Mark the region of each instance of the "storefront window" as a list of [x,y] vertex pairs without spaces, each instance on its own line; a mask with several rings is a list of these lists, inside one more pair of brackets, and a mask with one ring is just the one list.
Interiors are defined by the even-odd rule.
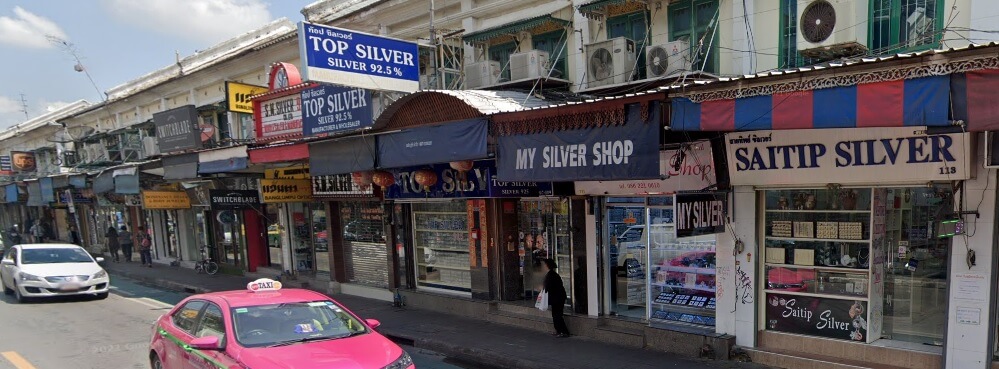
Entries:
[[415,250],[417,266],[417,280],[418,286],[431,287],[466,292],[471,292],[468,216],[465,201],[412,204]]
[[329,252],[329,235],[325,204],[321,203],[312,203],[311,218],[312,224],[313,242],[315,250],[316,270],[323,273],[330,273]]
[[[941,344],[946,318],[946,287],[950,240],[935,235],[935,225],[946,219],[945,215],[953,213],[952,192],[948,189],[920,187],[883,189],[830,187],[823,189],[765,191],[764,271],[766,299],[766,329],[771,330],[864,342],[871,342],[880,338],[936,345]],[[887,260],[883,264],[871,260]]]
[[572,267],[571,248],[569,230],[569,204],[567,200],[547,199],[545,200],[525,200],[520,203],[519,238],[524,251],[521,261],[522,272],[524,279],[525,298],[532,299],[536,296],[535,288],[543,284],[544,276],[542,267],[544,258],[552,258],[557,262],[558,272],[562,278],[569,297],[567,304],[571,305],[572,295],[571,283]]
[[679,322],[702,326],[714,326],[716,303],[715,288],[716,244],[714,236],[699,236],[677,239],[672,204],[661,201],[673,198],[665,198],[650,198],[648,212],[648,248],[650,256],[650,270],[654,279],[649,281],[651,293],[649,294],[650,318],[651,322]]
[[340,213],[343,229],[345,264],[347,278],[349,282],[375,287],[388,288],[388,256],[384,228],[384,210],[382,204],[376,201],[346,201],[341,203]]
[[281,204],[271,204],[266,207],[267,241],[269,251],[270,266],[282,269],[282,233],[284,230],[281,225],[279,207],[284,206]]
[[312,246],[312,237],[311,226],[308,222],[306,216],[310,210],[309,204],[299,203],[288,203],[290,222],[292,229],[291,239],[294,258],[296,269],[299,273],[311,273],[313,270],[314,256]]
[[607,198],[605,221],[608,250],[609,274],[607,280],[610,284],[608,290],[609,314],[641,319],[646,319],[647,284],[648,280],[646,274],[648,258],[645,252],[647,245],[645,198]]

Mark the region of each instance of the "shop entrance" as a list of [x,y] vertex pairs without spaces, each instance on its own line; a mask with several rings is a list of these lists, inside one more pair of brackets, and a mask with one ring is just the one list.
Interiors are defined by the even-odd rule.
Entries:
[[613,316],[620,316],[644,320],[646,316],[647,257],[645,251],[647,247],[647,226],[645,197],[614,197],[606,199],[604,230],[606,250],[604,260],[608,274],[605,279],[605,291],[609,292],[605,297],[606,311]]
[[524,251],[524,256],[521,261],[524,291],[524,298],[533,304],[537,288],[542,285],[545,277],[542,266],[542,259],[549,258],[554,259],[558,267],[557,271],[562,279],[568,295],[567,304],[572,306],[572,275],[573,267],[571,253],[571,243],[569,209],[569,201],[565,199],[538,199],[520,201],[519,222],[519,239]]

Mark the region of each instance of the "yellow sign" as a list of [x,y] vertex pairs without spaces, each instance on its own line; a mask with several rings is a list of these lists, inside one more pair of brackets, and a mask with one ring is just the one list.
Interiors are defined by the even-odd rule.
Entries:
[[309,168],[308,164],[303,166],[298,166],[275,169],[265,169],[265,179],[294,179],[307,180],[311,178],[309,172]]
[[252,102],[248,97],[268,92],[267,87],[244,84],[236,82],[226,82],[226,91],[228,107],[229,111],[242,113],[253,114],[253,109]]
[[261,179],[259,188],[261,193],[263,203],[312,202],[312,195],[311,180],[304,179]]
[[141,194],[144,209],[151,210],[162,210],[185,209],[191,208],[191,202],[186,192],[174,191],[142,191]]

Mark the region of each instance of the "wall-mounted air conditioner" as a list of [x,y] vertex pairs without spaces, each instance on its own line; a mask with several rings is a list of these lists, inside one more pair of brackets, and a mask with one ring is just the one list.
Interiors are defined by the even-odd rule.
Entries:
[[535,79],[547,77],[550,68],[549,53],[541,50],[531,50],[524,53],[510,54],[510,63],[511,81],[515,81],[529,79]]
[[632,81],[636,58],[635,42],[622,36],[604,41],[591,44],[585,46],[585,52],[587,60],[587,87],[591,88],[627,82]]
[[144,155],[144,157],[149,157],[153,156],[160,155],[160,152],[158,146],[156,137],[144,137],[142,140],[142,144]]
[[821,60],[853,55],[857,55],[867,50],[868,16],[869,0],[807,0],[798,2],[797,48],[800,54],[807,57]]
[[501,66],[499,62],[490,60],[481,62],[473,63],[465,67],[465,89],[473,89],[490,86],[497,84],[499,80],[501,71]]
[[648,78],[658,78],[672,75],[678,72],[692,70],[689,45],[687,41],[674,41],[661,45],[651,46],[647,47],[645,56],[647,74]]

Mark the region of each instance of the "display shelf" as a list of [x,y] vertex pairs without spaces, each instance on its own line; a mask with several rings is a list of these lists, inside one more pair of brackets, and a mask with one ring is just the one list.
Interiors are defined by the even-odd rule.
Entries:
[[807,242],[828,242],[851,243],[861,243],[868,244],[872,241],[868,240],[840,239],[831,239],[809,238],[782,237],[781,237],[767,236],[765,238],[771,240],[784,241]]
[[454,252],[465,253],[469,253],[469,250],[467,249],[447,248],[435,247],[420,246],[423,248],[432,250],[437,251]]
[[419,266],[432,267],[432,268],[443,269],[457,270],[464,271],[469,271],[471,267],[451,266],[435,264],[419,263],[418,264]]
[[704,275],[715,275],[716,273],[715,268],[701,268],[691,267],[675,266],[653,265],[660,270],[675,272],[688,273],[692,273]]
[[707,314],[706,307],[696,307],[684,305],[669,304],[667,303],[652,302],[652,305],[658,307],[662,307],[658,310],[665,310],[669,311],[702,315]]
[[442,286],[446,286],[465,289],[469,289],[469,286],[467,285],[457,283],[438,281],[427,281],[419,281],[419,285],[426,287],[432,287],[435,285]]
[[829,294],[809,293],[788,291],[776,290],[765,290],[764,292],[767,294],[771,294],[790,295],[812,297],[825,298],[843,300],[856,300],[868,302],[869,298],[864,296],[842,295]]
[[829,213],[852,214],[868,214],[871,212],[868,210],[808,210],[786,209],[766,209],[765,212],[782,213]]
[[674,285],[670,285],[653,282],[649,284],[654,287],[658,287],[678,289],[687,290],[694,290],[714,293],[717,289],[712,288],[696,286],[692,287],[678,286]]
[[798,265],[792,264],[785,264],[765,263],[765,267],[779,267],[799,269],[805,269],[826,271],[843,272],[848,273],[867,274],[870,270],[866,268],[859,269],[857,268],[841,267],[819,266]]
[[414,230],[418,232],[427,232],[436,233],[440,232],[451,233],[465,233],[469,231],[463,229],[461,230],[447,230],[429,229],[425,229],[415,228]]

